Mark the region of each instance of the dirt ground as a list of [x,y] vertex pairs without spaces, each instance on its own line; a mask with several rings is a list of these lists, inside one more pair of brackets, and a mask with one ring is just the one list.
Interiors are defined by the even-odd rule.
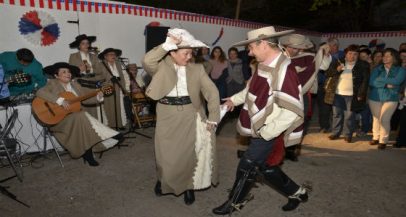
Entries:
[[[196,199],[195,203],[189,206],[184,204],[183,197],[168,196],[156,197],[152,189],[156,181],[153,148],[153,140],[137,135],[136,139],[128,139],[124,142],[130,147],[114,148],[105,153],[102,158],[97,160],[102,164],[98,167],[91,167],[84,165],[81,159],[75,160],[66,155],[62,157],[65,168],[61,167],[54,153],[47,154],[48,159],[38,159],[31,166],[27,163],[32,156],[24,156],[24,176],[23,183],[14,178],[0,184],[5,186],[21,200],[32,207],[27,208],[0,193],[0,217],[134,217],[201,217],[214,216],[210,210],[224,202],[227,194],[226,190],[232,186],[237,163],[236,150],[244,147],[239,145],[235,129],[235,120],[229,120],[221,130],[217,138],[219,162],[220,180],[219,186],[195,193]],[[302,153],[297,163],[286,161],[283,165],[283,170],[298,183],[309,182],[314,186],[308,202],[300,205],[298,209],[291,212],[282,212],[281,207],[288,200],[268,186],[260,183],[252,191],[254,198],[239,212],[234,213],[233,216],[260,217],[277,216],[302,217],[306,216],[317,217],[375,217],[404,216],[406,204],[406,149],[393,149],[390,145],[386,150],[382,151],[368,145],[367,139],[356,139],[351,145],[342,140],[328,141],[327,134],[317,133],[317,128],[313,122],[309,135],[305,137]],[[3,167],[0,171],[0,180],[13,174],[11,168]],[[154,127],[137,131],[153,136]]]

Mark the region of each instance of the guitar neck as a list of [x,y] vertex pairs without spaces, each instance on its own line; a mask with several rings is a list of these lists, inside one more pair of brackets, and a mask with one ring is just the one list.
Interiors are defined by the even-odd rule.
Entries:
[[70,100],[71,103],[80,102],[89,98],[96,96],[98,93],[99,91],[100,93],[100,89],[97,90],[81,96],[74,98],[76,99]]

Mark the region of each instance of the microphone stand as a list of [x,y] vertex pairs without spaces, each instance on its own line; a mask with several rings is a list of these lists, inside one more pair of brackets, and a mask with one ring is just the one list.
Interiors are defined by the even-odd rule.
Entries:
[[[130,95],[120,83],[117,79],[112,79],[113,84],[114,82],[114,90],[116,86],[115,85],[117,85],[122,92],[126,95]],[[115,115],[116,129],[116,131],[118,127],[117,110],[117,105],[116,91],[114,91],[114,107]],[[110,69],[107,65],[105,61],[102,61],[102,63],[106,69],[112,77],[112,78],[116,78],[115,77]],[[132,132],[139,135],[143,136],[147,138],[153,138],[149,136],[132,130],[125,133],[125,135],[130,133]],[[135,137],[123,137],[126,138],[137,138]],[[130,126],[132,127],[132,123],[131,122]]]
[[[135,125],[136,124],[132,123],[131,122],[129,130],[123,134],[126,135],[132,133],[133,133],[143,136],[147,138],[152,139],[152,137],[135,131],[136,130]],[[128,73],[130,80],[131,81],[132,81],[136,82],[134,77],[129,71]],[[132,107],[133,100],[133,96],[134,95],[130,94],[131,105]],[[133,109],[131,109],[132,113],[134,113]],[[132,120],[133,122],[136,120]],[[129,88],[132,89],[132,88],[133,87]],[[136,110],[135,112],[137,112]]]

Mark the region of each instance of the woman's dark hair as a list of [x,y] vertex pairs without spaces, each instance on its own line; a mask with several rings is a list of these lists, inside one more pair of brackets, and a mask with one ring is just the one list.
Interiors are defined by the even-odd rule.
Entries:
[[372,58],[374,58],[376,54],[381,53],[383,57],[383,51],[381,50],[375,50],[372,54]]
[[198,50],[197,48],[197,51],[195,55],[195,63],[201,63],[205,62],[205,61],[202,50],[203,50],[203,48],[199,48]]
[[229,55],[231,51],[235,51],[238,55],[238,49],[234,47],[232,47],[228,49],[228,53]]
[[346,55],[349,51],[358,52],[358,50],[359,46],[354,44],[352,44],[348,46],[344,51],[344,52]]
[[17,58],[19,61],[23,61],[27,63],[31,63],[33,61],[34,57],[33,52],[26,48],[22,48],[22,49],[17,50],[16,54]]
[[362,49],[358,52],[361,53],[366,53],[368,56],[371,55],[371,51],[367,48],[366,49]]
[[398,66],[399,66],[400,62],[401,62],[400,59],[399,53],[396,49],[392,48],[387,48],[383,50],[383,54],[388,53],[390,53],[393,58],[393,65]]
[[210,56],[211,59],[214,59],[214,53],[216,49],[220,50],[220,52],[219,61],[223,63],[225,60],[226,62],[226,57],[224,52],[220,46],[217,46],[213,48],[211,53]]

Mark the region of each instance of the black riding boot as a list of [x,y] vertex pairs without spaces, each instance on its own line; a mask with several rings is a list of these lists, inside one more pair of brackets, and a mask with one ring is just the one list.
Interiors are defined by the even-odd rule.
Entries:
[[294,162],[297,162],[298,161],[298,157],[299,149],[300,144],[296,145],[290,146],[286,148],[285,149],[285,159],[288,159]]
[[222,206],[217,207],[212,210],[213,213],[219,215],[224,215],[232,213],[235,210],[239,210],[244,206],[246,202],[250,200],[247,196],[249,192],[255,183],[256,174],[256,170],[253,162],[250,161],[244,158],[245,159],[241,159],[240,163],[237,169],[236,179],[234,183],[233,187],[228,197],[228,200],[221,205]]
[[99,163],[94,159],[93,155],[92,148],[88,149],[82,156],[82,159],[83,157],[85,163],[87,162],[91,166],[99,166]]
[[292,180],[277,166],[272,167],[267,167],[262,170],[262,172],[265,178],[271,185],[275,187],[275,189],[285,194],[288,198],[288,203],[283,206],[282,210],[286,211],[290,211],[296,209],[301,202],[306,202],[308,199],[307,189],[298,185]]

